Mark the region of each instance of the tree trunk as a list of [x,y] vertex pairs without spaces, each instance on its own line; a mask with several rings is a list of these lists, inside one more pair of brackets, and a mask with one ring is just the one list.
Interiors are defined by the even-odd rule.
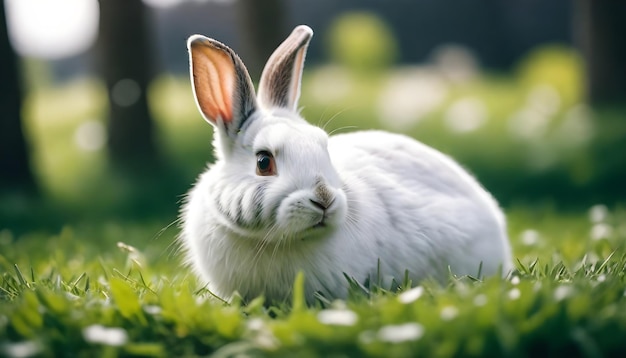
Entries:
[[244,56],[247,68],[253,79],[258,79],[265,63],[271,54],[288,35],[289,29],[286,29],[286,12],[284,0],[238,0],[237,3],[240,19],[241,28],[244,29],[243,38],[249,53]]
[[9,42],[4,1],[0,1],[0,188],[5,190],[20,189],[34,192],[36,188],[29,161],[28,146],[23,133],[21,112],[22,100],[22,90],[19,75],[17,57]]
[[148,26],[147,9],[141,0],[100,0],[99,37],[97,47],[98,69],[105,82],[108,94],[109,105],[108,124],[108,151],[114,165],[120,165],[124,168],[137,169],[146,164],[153,164],[157,162],[157,152],[154,140],[154,124],[149,110],[146,91],[154,75],[152,45]]
[[591,104],[623,104],[626,99],[626,41],[623,37],[626,33],[626,1],[620,0],[577,0],[574,25],[575,36],[585,60],[587,77],[587,96]]

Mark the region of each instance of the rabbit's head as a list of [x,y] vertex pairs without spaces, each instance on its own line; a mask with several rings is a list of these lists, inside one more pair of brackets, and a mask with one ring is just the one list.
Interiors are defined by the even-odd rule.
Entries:
[[347,214],[347,202],[340,177],[334,168],[327,148],[328,136],[323,130],[308,123],[297,114],[297,103],[300,93],[300,84],[306,49],[313,32],[308,26],[298,26],[270,57],[262,73],[257,96],[245,66],[233,50],[215,40],[194,34],[188,41],[194,97],[202,116],[214,127],[214,147],[217,160],[207,173],[210,177],[206,190],[212,208],[217,209],[222,224],[244,237],[258,237],[269,242],[276,242],[322,236],[342,223]]

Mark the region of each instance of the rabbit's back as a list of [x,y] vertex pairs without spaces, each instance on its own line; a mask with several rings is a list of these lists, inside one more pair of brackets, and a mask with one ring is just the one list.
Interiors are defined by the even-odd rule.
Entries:
[[[329,150],[335,166],[350,189],[347,193],[352,215],[359,218],[358,223],[346,230],[382,243],[372,248],[374,254],[386,259],[389,269],[397,276],[410,263],[417,279],[429,276],[445,280],[448,264],[455,275],[476,275],[481,267],[481,274],[494,274],[501,268],[506,272],[510,267],[510,253],[503,214],[493,198],[456,162],[436,150],[406,136],[379,131],[362,131],[330,137]],[[394,268],[394,262],[402,263],[405,267]],[[346,220],[348,226],[355,221]]]

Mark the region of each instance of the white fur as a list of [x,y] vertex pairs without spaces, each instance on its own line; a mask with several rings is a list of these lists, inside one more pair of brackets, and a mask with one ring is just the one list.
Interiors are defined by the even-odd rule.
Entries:
[[[219,144],[214,145],[218,159],[199,179],[189,194],[182,213],[183,225],[181,240],[190,264],[212,292],[227,299],[236,291],[248,300],[262,294],[271,301],[288,300],[297,272],[304,271],[306,299],[313,302],[314,293],[319,292],[329,298],[346,298],[348,284],[344,273],[360,282],[382,279],[387,286],[392,277],[401,282],[407,270],[414,283],[429,278],[445,283],[450,271],[456,275],[479,275],[483,275],[506,274],[512,267],[504,216],[495,201],[477,182],[449,157],[406,136],[379,131],[364,131],[328,137],[320,128],[310,125],[290,108],[277,108],[261,103],[235,137],[215,136],[219,141],[232,140],[230,153],[224,153]],[[277,176],[260,176],[255,173],[256,153],[260,150],[269,150],[275,155]],[[309,200],[322,201],[325,197],[332,204],[323,212]],[[325,227],[314,227],[323,217]]]

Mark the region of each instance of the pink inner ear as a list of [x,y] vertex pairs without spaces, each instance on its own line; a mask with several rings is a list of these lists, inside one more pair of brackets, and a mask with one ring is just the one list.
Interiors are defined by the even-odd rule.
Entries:
[[290,97],[291,96],[290,100],[294,107],[293,109],[296,110],[297,103],[300,93],[300,78],[303,70],[304,58],[305,53],[304,49],[300,48],[296,55],[295,62],[291,79]]
[[235,71],[233,61],[227,53],[206,43],[197,43],[192,45],[191,49],[192,55],[192,65],[195,93],[199,107],[206,119],[216,125],[219,119],[228,125],[233,119],[233,113],[232,102],[235,89]]

